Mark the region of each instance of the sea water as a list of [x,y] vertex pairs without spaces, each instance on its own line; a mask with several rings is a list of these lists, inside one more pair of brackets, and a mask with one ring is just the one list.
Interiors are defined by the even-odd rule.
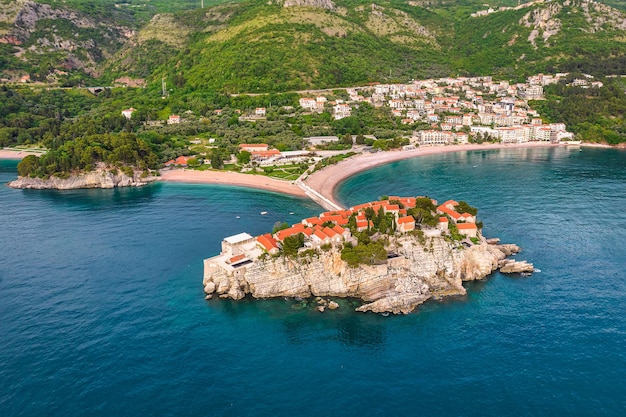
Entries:
[[[542,271],[529,277],[493,275],[486,280],[467,284],[468,296],[427,303],[408,316],[383,316],[355,313],[353,300],[343,301],[340,309],[321,314],[292,300],[204,300],[202,289],[202,259],[219,253],[221,238],[244,231],[254,235],[269,231],[277,221],[295,222],[322,210],[310,201],[271,193],[223,186],[161,183],[137,189],[50,191],[0,189],[0,416],[203,416],[350,415],[361,416],[418,415],[622,415],[626,409],[626,256],[626,151],[566,147],[466,152],[422,157],[382,166],[349,179],[338,189],[338,197],[346,206],[388,195],[426,195],[441,200],[465,200],[479,208],[479,219],[485,223],[485,235],[523,246],[517,258],[531,261]],[[0,182],[4,184],[16,176],[16,162],[0,160]]]

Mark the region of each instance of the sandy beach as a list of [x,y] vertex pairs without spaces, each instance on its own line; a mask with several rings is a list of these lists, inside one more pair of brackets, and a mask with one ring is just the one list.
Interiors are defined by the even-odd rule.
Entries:
[[244,174],[228,171],[199,171],[178,169],[172,170],[163,170],[161,173],[161,180],[166,181],[194,183],[218,184],[247,187],[277,192],[302,197],[306,197],[304,191],[296,185],[290,182],[274,179],[261,175]]
[[377,166],[396,161],[427,155],[439,154],[451,152],[482,150],[510,149],[517,148],[528,148],[560,146],[545,142],[528,142],[520,144],[476,144],[433,146],[428,146],[420,147],[414,150],[404,151],[393,151],[381,152],[370,154],[362,154],[327,167],[309,176],[305,181],[306,185],[316,191],[329,201],[340,206],[335,197],[335,192],[337,187],[340,183],[356,173],[370,169]]
[[8,149],[4,148],[6,149],[0,149],[0,159],[16,159],[20,160],[29,155],[41,155],[41,153],[39,152],[35,152],[13,149]]

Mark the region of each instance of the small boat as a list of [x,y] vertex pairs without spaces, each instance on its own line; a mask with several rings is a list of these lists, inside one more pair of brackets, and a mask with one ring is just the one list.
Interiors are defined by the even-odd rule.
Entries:
[[263,211],[259,214],[264,215],[265,215],[269,212],[266,211]]
[[294,215],[294,212],[289,212],[290,215]]
[[236,216],[237,219],[241,218],[239,217],[241,216]]

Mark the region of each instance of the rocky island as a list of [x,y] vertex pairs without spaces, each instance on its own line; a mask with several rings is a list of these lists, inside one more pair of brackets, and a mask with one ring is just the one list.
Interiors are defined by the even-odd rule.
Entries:
[[159,178],[152,174],[137,172],[128,173],[115,169],[97,168],[92,171],[72,174],[65,177],[51,176],[47,178],[30,177],[22,176],[15,180],[8,183],[9,187],[20,189],[53,189],[62,190],[92,188],[108,188],[136,186],[143,186],[155,181]]
[[245,232],[223,239],[221,254],[204,260],[204,290],[208,298],[215,296],[238,300],[250,295],[255,298],[288,297],[352,297],[361,299],[363,303],[356,311],[383,313],[409,313],[428,299],[466,294],[461,282],[482,279],[500,267],[505,267],[506,272],[529,273],[533,271],[532,264],[504,258],[521,250],[516,245],[496,244],[481,235],[481,223],[476,221],[476,209],[463,202],[449,200],[438,206],[436,201],[426,197],[384,197],[379,201],[366,203],[343,210],[322,213],[319,217],[311,217],[291,226],[278,224],[274,232],[254,237]]

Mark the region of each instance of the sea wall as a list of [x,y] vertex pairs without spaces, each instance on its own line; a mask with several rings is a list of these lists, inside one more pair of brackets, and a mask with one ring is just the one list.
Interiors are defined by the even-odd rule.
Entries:
[[158,177],[151,175],[143,177],[138,171],[132,177],[120,172],[115,174],[105,169],[98,169],[89,172],[73,175],[67,178],[59,178],[53,176],[47,179],[23,177],[18,177],[18,179],[7,184],[9,187],[23,189],[55,189],[62,190],[88,188],[112,188],[117,187],[140,186],[156,181]]
[[329,296],[359,298],[365,302],[357,311],[408,313],[430,298],[466,294],[461,282],[484,278],[498,268],[500,262],[507,256],[520,250],[516,245],[492,245],[485,243],[468,248],[440,237],[426,238],[421,240],[414,236],[393,237],[387,251],[395,256],[380,265],[362,265],[353,269],[341,260],[340,250],[336,248],[307,257],[294,259],[282,257],[274,258],[270,257],[239,268],[230,273],[212,263],[210,259],[205,260],[203,285],[207,294],[216,294],[223,298],[240,299],[249,294],[255,298]]

